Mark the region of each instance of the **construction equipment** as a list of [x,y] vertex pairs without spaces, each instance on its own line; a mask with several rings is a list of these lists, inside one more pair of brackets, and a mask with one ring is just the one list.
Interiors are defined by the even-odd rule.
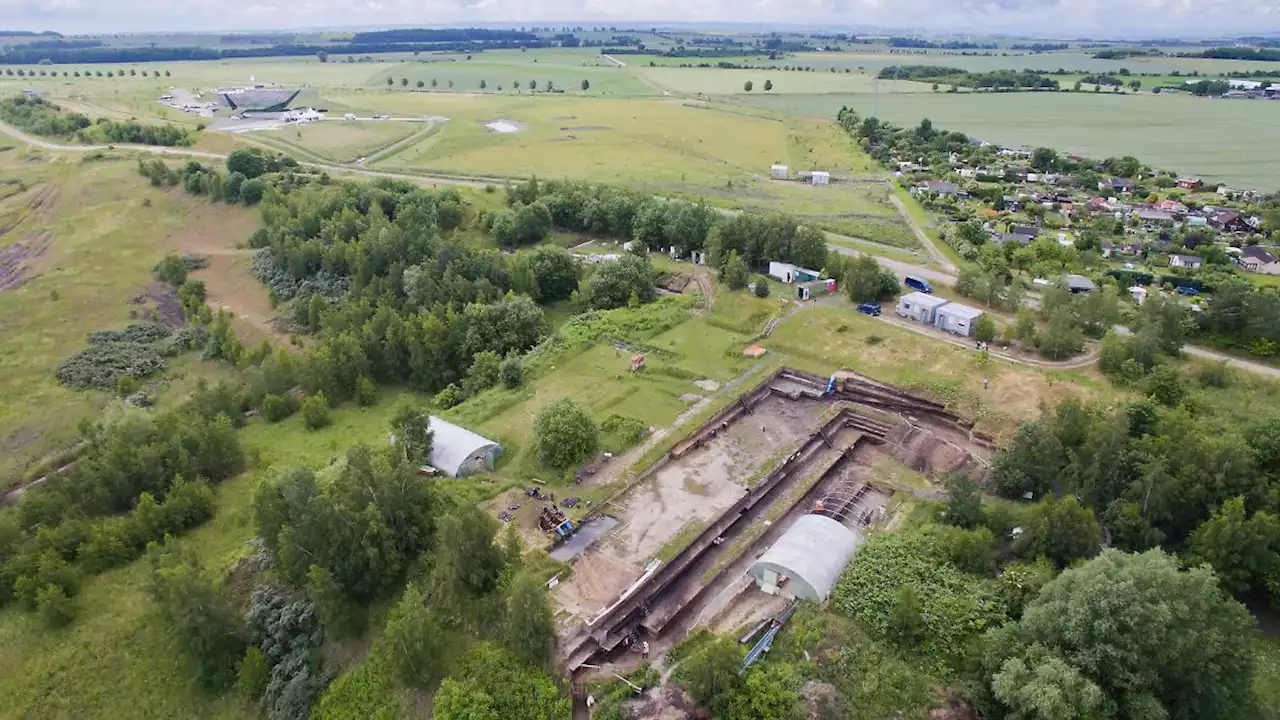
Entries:
[[793,600],[785,609],[770,621],[768,629],[744,659],[739,671],[739,675],[743,674],[766,652],[771,648],[772,644],[778,633],[794,612],[800,600]]

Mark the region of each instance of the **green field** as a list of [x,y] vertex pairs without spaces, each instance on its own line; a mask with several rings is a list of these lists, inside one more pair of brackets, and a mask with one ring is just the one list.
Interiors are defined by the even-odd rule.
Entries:
[[1113,96],[1106,93],[1027,93],[969,94],[920,94],[775,96],[753,96],[737,100],[753,106],[830,118],[845,104],[863,114],[873,113],[891,122],[914,125],[927,117],[937,126],[961,131],[991,142],[1015,145],[1046,146],[1095,158],[1132,155],[1156,167],[1200,176],[1208,180],[1264,189],[1280,188],[1280,176],[1275,169],[1280,161],[1280,103],[1212,100],[1187,96],[1158,96],[1148,93]]
[[427,131],[427,123],[412,121],[328,120],[323,122],[300,125],[252,133],[251,138],[296,147],[321,159],[341,163],[350,163],[374,154],[417,133]]
[[[750,94],[768,95],[895,92],[931,92],[930,84],[902,81],[890,83],[877,81],[870,75],[859,73],[804,72],[774,70],[748,70],[703,68],[648,67],[637,67],[637,72],[655,84],[674,93],[714,95],[748,94],[744,86],[749,81],[754,85]],[[772,90],[766,91],[764,85],[767,80],[773,83]]]

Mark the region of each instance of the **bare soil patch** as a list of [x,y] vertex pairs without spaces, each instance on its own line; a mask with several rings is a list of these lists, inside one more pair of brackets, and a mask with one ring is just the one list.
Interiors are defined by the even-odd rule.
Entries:
[[34,268],[37,263],[45,254],[51,245],[53,238],[52,233],[45,231],[26,235],[18,241],[0,251],[0,293],[16,289],[35,277]]
[[613,128],[609,126],[595,125],[584,125],[582,126],[569,126],[560,128],[561,131],[606,131],[613,130]]

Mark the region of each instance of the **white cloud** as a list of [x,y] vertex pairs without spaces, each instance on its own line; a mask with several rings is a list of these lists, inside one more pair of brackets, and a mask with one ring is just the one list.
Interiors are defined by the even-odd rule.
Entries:
[[580,23],[689,22],[796,23],[824,27],[881,27],[949,33],[1016,33],[1052,36],[1161,36],[1274,31],[1280,0],[969,0],[635,0],[337,0],[255,0],[244,4],[219,0],[129,0],[6,0],[3,26],[77,33],[148,31],[206,31],[402,25],[459,26],[486,23],[576,22]]

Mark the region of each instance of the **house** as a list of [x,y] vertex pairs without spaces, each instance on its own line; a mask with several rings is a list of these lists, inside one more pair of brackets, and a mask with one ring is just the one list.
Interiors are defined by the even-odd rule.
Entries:
[[801,283],[814,281],[819,279],[820,272],[801,268],[789,263],[770,261],[768,274],[773,277],[785,283]]
[[771,166],[770,176],[774,179],[785,180],[789,177],[789,169],[787,165],[775,164]]
[[1225,232],[1246,232],[1251,230],[1250,226],[1246,220],[1238,213],[1233,211],[1227,211],[1216,215],[1208,219],[1209,225]]
[[1258,246],[1251,246],[1244,249],[1237,261],[1240,267],[1246,270],[1271,275],[1280,275],[1280,260],[1270,252]]
[[1112,191],[1127,194],[1131,192],[1135,186],[1133,182],[1126,178],[1111,178],[1100,181],[1098,187],[1099,191]]
[[1169,255],[1169,267],[1189,269],[1198,269],[1202,267],[1203,263],[1202,257],[1176,254]]
[[1033,151],[1029,148],[1018,146],[1020,147],[1001,147],[998,152],[999,155],[1005,157],[1028,159],[1034,155]]
[[1160,211],[1170,213],[1176,215],[1184,215],[1188,212],[1188,208],[1180,202],[1173,200],[1163,200],[1156,204],[1155,208]]
[[1179,178],[1176,182],[1176,187],[1194,192],[1198,192],[1204,188],[1204,183],[1200,178],[1188,177],[1186,178]]
[[798,300],[805,301],[828,294],[836,292],[836,281],[833,279],[824,279],[804,282],[796,284],[796,296]]
[[429,428],[432,435],[432,443],[428,461],[430,465],[449,477],[463,477],[474,473],[492,471],[497,456],[501,453],[501,447],[496,443],[467,429],[435,416],[429,416]]
[[1096,286],[1089,278],[1079,275],[1070,274],[1063,277],[1063,282],[1069,291],[1073,294],[1078,294],[1091,292],[1095,290]]
[[1017,225],[1013,225],[1010,229],[1011,234],[1028,236],[1032,238],[1038,237],[1039,233],[1039,229],[1035,226]]
[[951,182],[936,180],[929,180],[918,183],[913,190],[915,192],[930,192],[942,196],[950,196],[966,198],[970,195],[956,184]]
[[1024,247],[1029,245],[1035,240],[1034,236],[1024,234],[1012,233],[998,233],[993,235],[992,242],[998,244],[1015,243]]
[[813,185],[828,185],[830,181],[830,173],[826,171],[812,171],[810,174],[810,180]]
[[1162,223],[1172,223],[1174,219],[1173,215],[1165,211],[1144,208],[1136,211],[1135,216],[1148,225],[1156,225]]
[[945,305],[950,301],[934,295],[920,292],[912,292],[899,298],[896,311],[900,317],[908,318],[922,323],[931,325],[935,322],[937,309]]
[[1187,218],[1186,223],[1188,227],[1206,227],[1208,224],[1208,220],[1201,216],[1192,216]]
[[1003,209],[1010,212],[1018,212],[1022,210],[1022,203],[1020,199],[1012,196],[1005,196],[1000,200],[1003,204]]
[[934,327],[962,336],[967,337],[973,335],[974,325],[977,319],[983,315],[983,311],[972,307],[953,302],[949,302],[935,309]]
[[957,170],[957,174],[962,178],[973,179],[977,177],[978,171],[972,168],[961,168]]

